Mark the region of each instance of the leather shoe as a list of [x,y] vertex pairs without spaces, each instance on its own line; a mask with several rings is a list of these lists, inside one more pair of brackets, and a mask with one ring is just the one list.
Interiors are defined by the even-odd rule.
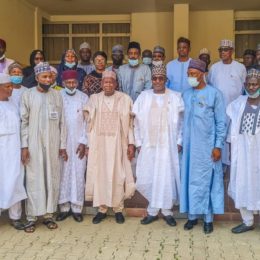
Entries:
[[212,222],[208,223],[204,222],[204,226],[203,229],[205,234],[209,234],[213,232],[213,223]]
[[148,215],[147,216],[143,218],[140,222],[141,224],[146,225],[151,223],[157,220],[158,220],[158,216],[154,216]]
[[116,223],[121,224],[123,224],[125,221],[125,219],[122,213],[120,212],[119,212],[115,213],[115,215]]
[[169,215],[167,216],[163,216],[163,218],[169,226],[176,226],[177,225],[176,221],[173,216]]
[[57,221],[62,221],[66,219],[68,216],[69,218],[70,212],[61,212],[57,215],[56,220]]
[[21,222],[21,220],[12,220],[12,223],[11,223],[14,228],[18,230],[24,230],[25,226],[24,223]]
[[83,220],[83,215],[80,213],[74,213],[72,214],[75,221],[78,222],[82,222]]
[[237,234],[249,231],[254,229],[254,228],[253,224],[252,226],[247,226],[243,223],[231,229],[232,233]]
[[192,220],[188,220],[184,225],[184,230],[189,230],[193,229],[194,226],[198,224],[198,220],[196,219]]
[[107,217],[107,214],[105,213],[98,212],[94,218],[93,217],[92,223],[94,224],[98,224],[104,219]]

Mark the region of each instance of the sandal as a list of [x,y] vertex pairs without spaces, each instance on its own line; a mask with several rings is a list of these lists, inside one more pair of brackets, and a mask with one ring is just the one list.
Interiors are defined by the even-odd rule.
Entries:
[[48,218],[50,219],[45,219],[43,222],[43,223],[48,229],[53,230],[58,228],[58,225],[52,220],[54,219]]
[[33,233],[35,230],[35,222],[33,221],[28,221],[24,226],[24,231],[27,233]]
[[23,224],[21,220],[12,220],[12,221],[11,225],[16,229],[19,230],[24,230],[25,225]]

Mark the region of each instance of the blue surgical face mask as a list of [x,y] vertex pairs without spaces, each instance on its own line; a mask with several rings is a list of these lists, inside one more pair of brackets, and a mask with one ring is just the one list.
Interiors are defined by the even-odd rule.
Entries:
[[137,59],[129,59],[128,61],[130,66],[134,67],[138,65],[139,64],[139,60]]
[[259,89],[253,94],[249,94],[247,90],[245,88],[245,91],[248,96],[249,97],[255,99],[259,97],[260,93],[260,89]]
[[65,88],[66,93],[70,95],[74,95],[76,92],[76,88],[70,89],[66,87]]
[[19,76],[13,75],[15,76],[10,76],[10,79],[13,84],[17,84],[17,85],[22,83],[23,77],[24,76]]
[[70,63],[66,62],[65,61],[65,66],[67,66],[68,68],[72,68],[77,64],[74,62]]
[[201,83],[196,79],[198,78],[195,77],[188,77],[188,81],[189,85],[195,88],[196,87]]
[[143,60],[143,64],[148,65],[150,65],[152,62],[152,58],[148,57],[144,57]]

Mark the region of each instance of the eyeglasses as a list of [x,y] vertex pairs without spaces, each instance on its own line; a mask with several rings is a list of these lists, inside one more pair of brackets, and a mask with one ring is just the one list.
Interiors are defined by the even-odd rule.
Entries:
[[163,81],[165,80],[165,77],[163,76],[153,76],[152,79],[152,81],[158,81],[156,80]]
[[231,48],[219,48],[218,51],[221,52],[227,52],[231,50]]
[[34,60],[39,60],[43,61],[43,58],[41,57],[35,57]]
[[258,85],[258,83],[246,83],[245,85],[248,87],[252,86],[253,87],[257,87]]

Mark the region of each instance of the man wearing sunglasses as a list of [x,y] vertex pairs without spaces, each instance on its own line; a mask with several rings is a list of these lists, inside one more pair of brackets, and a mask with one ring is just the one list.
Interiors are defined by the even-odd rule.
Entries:
[[178,153],[181,149],[181,129],[184,104],[180,93],[171,90],[165,87],[166,79],[166,67],[162,64],[157,66],[152,66],[152,81],[153,89],[142,92],[137,99],[133,107],[133,113],[135,116],[134,127],[136,146],[139,153],[137,160],[136,176],[137,178],[137,189],[148,201],[147,216],[141,220],[141,224],[146,225],[158,220],[158,214],[160,210],[166,223],[170,226],[176,226],[176,222],[173,216],[172,208],[174,204],[177,204],[179,200],[180,182],[180,170],[178,157]]
[[[221,40],[219,50],[218,48],[219,53],[220,61],[212,65],[212,66],[209,72],[208,78],[209,84],[219,89],[222,93],[224,97],[225,105],[226,107],[233,101],[240,96],[243,90],[246,77],[246,69],[244,65],[232,59],[232,55],[234,50],[234,43],[230,40],[225,39]],[[229,145],[225,142],[224,147],[222,154],[222,163],[225,165],[230,165],[229,154]]]

